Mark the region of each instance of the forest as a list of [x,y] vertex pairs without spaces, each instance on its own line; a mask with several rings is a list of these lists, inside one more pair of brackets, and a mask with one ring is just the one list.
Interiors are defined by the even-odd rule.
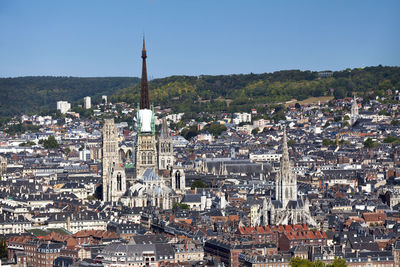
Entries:
[[[163,108],[170,108],[175,112],[213,112],[218,111],[235,112],[248,111],[255,107],[262,109],[266,104],[279,103],[293,99],[302,100],[311,97],[328,96],[332,95],[337,99],[352,95],[354,92],[365,99],[370,99],[384,95],[388,89],[395,90],[400,90],[400,67],[389,67],[379,66],[334,71],[330,77],[320,77],[318,72],[312,71],[289,70],[258,74],[207,75],[193,76],[173,76],[151,80],[149,86],[151,102],[156,106]],[[42,112],[46,110],[55,110],[57,101],[62,100],[69,101],[74,105],[83,103],[83,97],[92,96],[92,103],[99,103],[102,95],[109,95],[112,102],[126,102],[135,107],[140,97],[140,79],[132,77],[98,77],[88,78],[37,76],[35,77],[0,78],[0,117],[8,117],[19,114],[29,114]]]
[[83,97],[88,96],[92,96],[92,102],[99,102],[102,94],[110,96],[118,90],[134,85],[141,80],[137,78],[123,77],[87,78],[65,77],[35,76],[35,77],[0,78],[0,116],[11,116],[19,114],[39,113],[44,110],[56,110],[56,102],[61,100],[68,101],[75,104],[83,102]]
[[[324,78],[318,76],[318,72],[294,70],[278,71],[273,73],[220,75],[214,76],[207,75],[195,76],[173,76],[150,81],[149,86],[151,102],[164,108],[172,108],[174,112],[228,111],[226,112],[248,111],[252,108],[270,103],[284,102],[292,99],[303,100],[309,97],[314,97],[334,95],[336,99],[352,96],[354,92],[365,99],[369,99],[378,96],[383,96],[388,89],[400,89],[400,67],[375,66],[375,67],[358,68],[332,72],[332,76]],[[132,103],[138,103],[140,95],[140,83],[117,91],[113,96],[111,100]]]

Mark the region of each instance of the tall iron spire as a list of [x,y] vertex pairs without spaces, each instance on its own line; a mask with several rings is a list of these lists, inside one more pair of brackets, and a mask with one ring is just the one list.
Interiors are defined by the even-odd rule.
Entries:
[[140,105],[140,109],[150,109],[149,98],[148,84],[147,75],[146,58],[147,58],[145,46],[145,40],[143,35],[143,42],[142,57],[142,69],[141,88],[141,94]]

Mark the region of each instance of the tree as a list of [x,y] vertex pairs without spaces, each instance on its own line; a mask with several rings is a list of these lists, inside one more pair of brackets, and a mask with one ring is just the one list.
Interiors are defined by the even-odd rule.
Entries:
[[296,144],[296,141],[292,139],[290,139],[287,141],[287,145],[290,146],[292,146]]
[[293,267],[310,267],[312,266],[310,261],[306,260],[308,259],[303,259],[299,257],[295,257],[290,260],[290,266]]
[[190,208],[190,206],[188,204],[180,203],[177,202],[173,204],[173,208],[172,209],[174,210],[178,208],[185,210],[189,210]]
[[71,151],[69,147],[67,147],[64,149],[64,153],[67,155],[69,155],[69,154]]
[[329,264],[325,265],[323,262],[318,260],[314,262],[312,262],[306,259],[303,259],[299,257],[295,257],[291,259],[290,264],[291,267],[337,267],[347,267],[346,261],[344,259],[340,258],[335,258],[333,262]]
[[3,259],[8,257],[8,250],[6,242],[4,238],[1,238],[0,243],[0,259]]
[[345,259],[339,258],[337,258],[335,257],[334,261],[331,263],[325,266],[328,267],[347,267],[347,265]]
[[342,119],[342,117],[340,116],[336,116],[334,119],[335,122],[340,122]]
[[385,116],[390,116],[390,114],[387,110],[383,109],[379,111],[378,114],[378,115]]
[[334,142],[330,140],[325,138],[324,140],[323,138],[322,145],[326,147],[327,147],[335,144],[334,143]]
[[54,136],[49,136],[47,140],[44,140],[43,144],[44,148],[49,149],[54,149],[59,147],[59,145],[56,140]]
[[374,142],[371,138],[367,138],[364,142],[364,147],[367,148],[372,148],[376,146],[376,142]]
[[259,133],[260,129],[257,127],[258,128],[254,128],[251,132],[252,135],[257,135]]
[[87,198],[87,200],[92,201],[92,200],[96,200],[96,197],[92,195],[88,195]]
[[195,182],[194,180],[191,186],[191,189],[198,188],[205,188],[206,186],[206,185],[203,181],[199,180],[195,180]]
[[391,123],[392,126],[400,126],[400,120],[392,120]]
[[189,140],[194,137],[198,135],[198,133],[197,126],[191,126],[191,127],[183,129],[181,132],[181,135],[187,140]]
[[214,122],[207,124],[204,128],[204,130],[209,132],[215,136],[213,137],[218,137],[221,133],[227,130],[227,128],[224,124],[220,124],[215,122]]
[[343,88],[339,87],[338,89],[337,87],[334,91],[334,98],[337,99],[343,99],[346,95],[345,90]]
[[399,143],[400,139],[392,136],[390,135],[386,137],[383,141],[385,143]]

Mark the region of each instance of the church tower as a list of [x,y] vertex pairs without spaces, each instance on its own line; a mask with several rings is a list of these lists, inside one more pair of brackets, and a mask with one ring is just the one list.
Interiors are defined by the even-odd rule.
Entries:
[[121,162],[118,150],[118,139],[117,130],[114,123],[114,119],[105,119],[104,125],[102,131],[102,161],[103,195],[103,202],[109,202],[114,203],[118,201],[122,195],[126,192],[126,178],[125,171],[123,166],[121,166]]
[[352,102],[351,110],[350,121],[351,126],[353,126],[356,122],[358,118],[359,113],[357,101],[355,95]]
[[140,103],[138,108],[137,115],[137,130],[136,153],[136,176],[137,178],[143,175],[144,171],[149,168],[153,169],[156,173],[157,163],[157,153],[156,146],[155,131],[154,112],[153,107],[150,107],[149,100],[149,96],[147,76],[146,56],[145,41],[143,37],[142,62],[141,96]]
[[293,201],[297,202],[297,180],[295,176],[292,172],[290,167],[290,163],[287,142],[286,130],[285,128],[283,133],[282,150],[282,155],[280,163],[280,171],[277,176],[276,183],[276,199],[281,201],[283,209],[284,207],[285,209],[289,201]]
[[165,118],[163,118],[162,121],[162,126],[159,139],[158,148],[158,166],[159,170],[169,170],[171,166],[173,166],[174,163],[173,148],[172,140],[169,134],[167,122]]

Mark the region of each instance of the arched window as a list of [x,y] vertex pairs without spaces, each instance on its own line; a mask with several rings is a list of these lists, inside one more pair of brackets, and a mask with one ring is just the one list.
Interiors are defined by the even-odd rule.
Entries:
[[148,160],[147,158],[148,164],[153,164],[152,158],[152,154],[150,151],[148,154]]
[[146,164],[146,154],[144,151],[141,155],[141,162],[142,164]]

